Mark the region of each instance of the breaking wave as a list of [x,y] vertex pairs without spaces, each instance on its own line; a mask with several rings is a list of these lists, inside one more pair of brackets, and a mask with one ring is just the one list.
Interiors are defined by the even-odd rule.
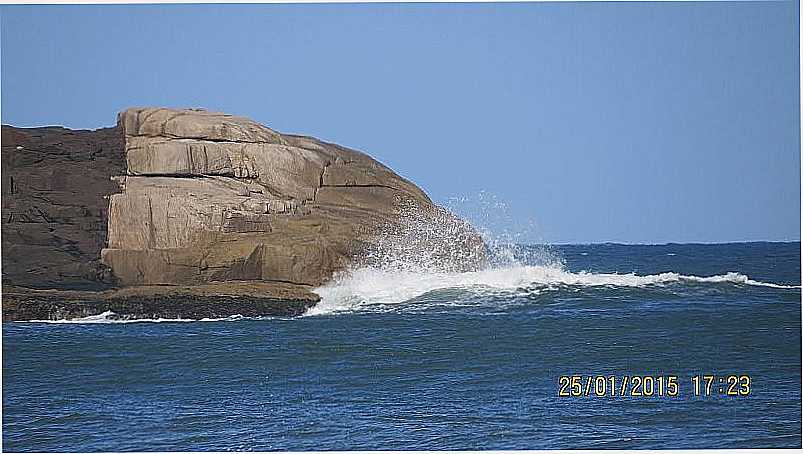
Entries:
[[322,298],[321,302],[309,310],[305,315],[313,315],[357,311],[362,307],[402,303],[436,290],[462,289],[479,295],[515,291],[529,292],[534,289],[553,289],[561,287],[590,287],[635,288],[658,287],[676,284],[722,284],[767,287],[782,289],[800,289],[800,286],[791,286],[753,280],[741,273],[731,272],[726,274],[703,277],[669,272],[642,276],[634,274],[571,272],[560,267],[548,266],[511,266],[464,273],[422,273],[372,268],[362,268],[343,275],[331,283],[315,290]]
[[677,285],[710,285],[715,284],[764,287],[779,289],[798,289],[802,287],[757,281],[737,272],[708,276],[685,275],[674,271],[647,275],[609,273],[573,272],[567,269],[563,257],[550,246],[522,246],[520,243],[538,238],[536,223],[532,221],[516,222],[507,203],[488,193],[482,192],[475,196],[450,199],[446,204],[449,209],[468,221],[481,235],[488,249],[487,265],[481,270],[464,272],[454,271],[455,267],[441,267],[431,254],[413,251],[410,243],[423,244],[435,251],[441,250],[450,237],[442,232],[453,230],[450,217],[426,220],[415,211],[402,212],[401,232],[397,231],[383,239],[380,260],[338,275],[330,283],[314,290],[321,296],[321,301],[307,312],[304,316],[356,311],[371,306],[403,303],[431,292],[456,289],[467,291],[478,296],[490,296],[519,291],[526,293],[569,287],[578,288],[596,287],[625,288],[665,287]]

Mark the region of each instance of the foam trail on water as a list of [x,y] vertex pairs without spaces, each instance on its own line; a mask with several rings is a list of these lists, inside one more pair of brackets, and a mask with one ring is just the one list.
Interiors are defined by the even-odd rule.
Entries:
[[209,318],[195,319],[173,318],[139,319],[129,319],[119,315],[111,311],[107,311],[100,314],[84,317],[70,319],[50,320],[30,320],[21,322],[28,323],[70,324],[116,324],[139,323],[158,323],[181,322],[199,322],[234,321],[244,319],[242,315],[235,315],[230,317],[220,318]]
[[716,283],[725,282],[745,284],[747,285],[768,287],[782,289],[800,289],[802,286],[787,285],[758,281],[750,279],[745,275],[738,273],[731,272],[724,275],[707,277],[687,276],[679,275],[680,279],[695,282],[703,282]]

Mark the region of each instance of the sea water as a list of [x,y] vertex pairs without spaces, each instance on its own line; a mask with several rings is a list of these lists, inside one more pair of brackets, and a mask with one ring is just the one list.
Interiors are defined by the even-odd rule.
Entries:
[[[323,301],[302,317],[189,321],[150,320],[118,322],[107,314],[65,323],[3,323],[3,450],[13,451],[483,449],[624,448],[756,448],[801,447],[801,318],[800,243],[518,246],[485,270],[460,274],[400,267],[354,269],[318,290]],[[677,376],[678,396],[561,396],[560,376]],[[750,376],[750,393],[730,397],[714,383],[711,395],[695,395],[691,376]]]

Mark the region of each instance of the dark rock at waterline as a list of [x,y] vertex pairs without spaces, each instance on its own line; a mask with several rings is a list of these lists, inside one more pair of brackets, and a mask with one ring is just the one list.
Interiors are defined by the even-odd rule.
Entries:
[[238,315],[246,317],[271,316],[299,316],[318,302],[320,297],[305,288],[289,284],[244,282],[231,282],[223,284],[209,284],[190,287],[180,286],[145,286],[103,291],[42,290],[8,287],[3,291],[3,321],[42,320],[56,320],[80,318],[98,315],[111,310],[118,319],[186,319],[223,318]]

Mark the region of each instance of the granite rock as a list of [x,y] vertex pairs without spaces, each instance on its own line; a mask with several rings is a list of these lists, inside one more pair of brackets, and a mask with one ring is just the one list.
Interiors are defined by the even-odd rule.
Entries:
[[[185,297],[205,307],[197,314],[225,314],[229,312],[207,307],[211,293],[240,292],[236,308],[242,308],[249,291],[266,293],[264,286],[290,286],[303,293],[330,280],[339,271],[366,264],[380,266],[392,262],[425,261],[428,268],[449,271],[475,270],[485,263],[486,247],[470,225],[433,203],[420,188],[362,152],[304,136],[282,134],[246,118],[196,109],[135,108],[119,113],[116,127],[87,131],[57,127],[27,128],[2,127],[2,240],[3,288],[17,288],[12,304],[17,318],[37,313],[91,314],[124,297],[105,294],[116,288],[134,287],[148,294],[148,307],[133,308],[129,303],[113,306],[133,313],[157,313],[158,294],[170,293],[171,304]],[[68,297],[81,303],[70,307],[47,306],[47,301]],[[290,304],[285,314],[294,315],[300,305]],[[270,305],[259,307],[274,314],[282,311]],[[205,288],[203,298],[186,289]],[[72,297],[63,291],[94,291]],[[24,297],[26,291],[34,292],[34,299]],[[305,305],[315,304],[302,297]]]
[[232,280],[280,281],[306,285],[320,285],[370,252],[388,225],[399,225],[402,205],[417,206],[415,222],[459,226],[466,235],[440,240],[442,247],[461,251],[459,261],[448,254],[441,256],[445,268],[462,270],[478,268],[484,260],[485,247],[478,235],[466,224],[444,210],[438,209],[421,189],[377,161],[360,152],[310,138],[283,135],[245,118],[196,110],[148,109],[129,109],[119,114],[118,125],[125,139],[127,173],[116,179],[121,189],[109,199],[108,244],[101,256],[123,285],[186,284]]

